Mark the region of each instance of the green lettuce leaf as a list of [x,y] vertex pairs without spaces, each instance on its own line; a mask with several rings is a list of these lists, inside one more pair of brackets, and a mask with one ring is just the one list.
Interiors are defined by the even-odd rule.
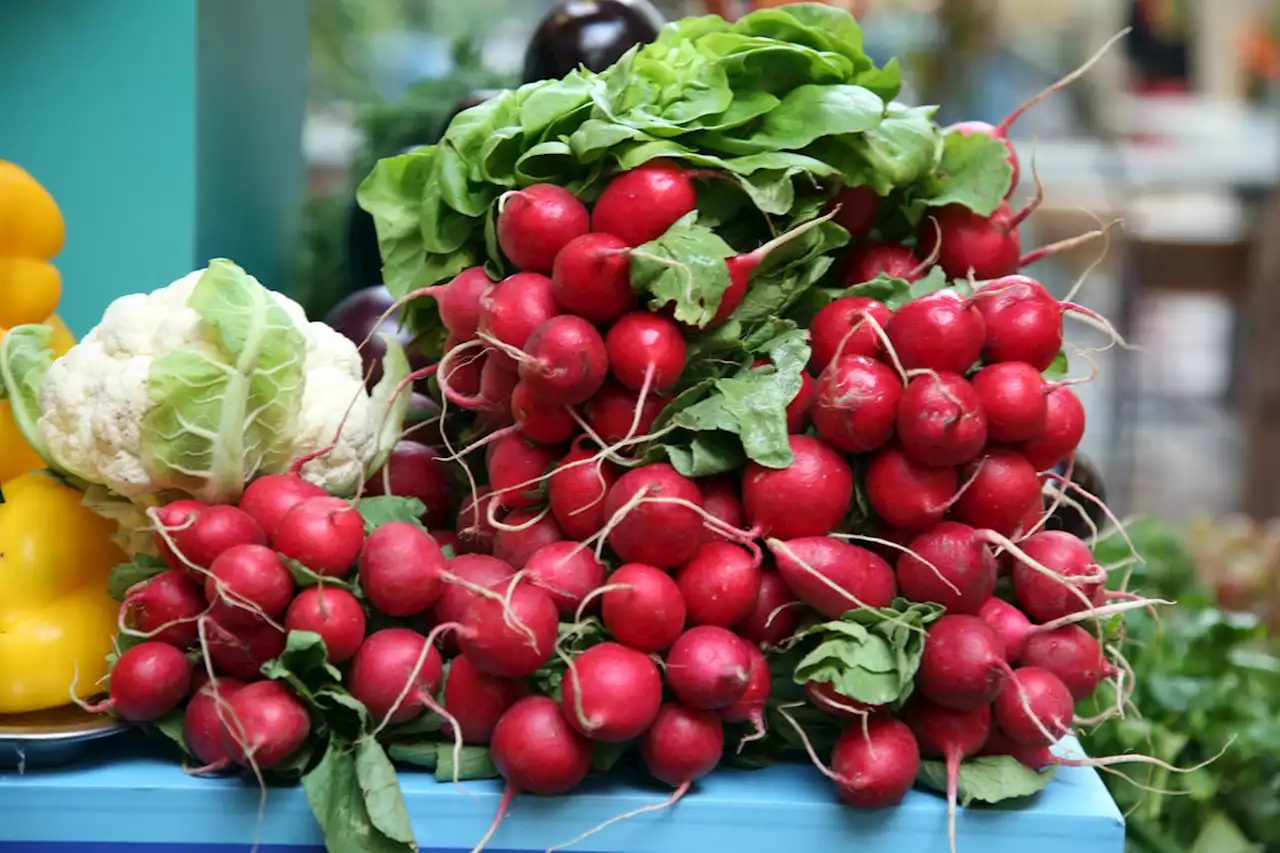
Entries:
[[387,350],[382,360],[383,376],[371,392],[370,399],[372,416],[377,419],[377,447],[374,455],[366,466],[366,478],[378,471],[385,465],[404,430],[403,424],[408,414],[412,392],[412,385],[404,381],[409,376],[411,369],[403,347],[395,337],[388,333],[378,333]]

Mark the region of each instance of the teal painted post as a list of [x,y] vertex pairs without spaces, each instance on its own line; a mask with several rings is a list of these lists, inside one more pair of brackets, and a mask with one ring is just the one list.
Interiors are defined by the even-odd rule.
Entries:
[[64,292],[60,312],[77,335],[89,331],[109,302],[125,293],[155,290],[218,255],[234,258],[272,287],[286,288],[295,216],[305,188],[300,135],[305,104],[306,0],[46,0],[31,2],[0,2],[0,158],[21,164],[52,192],[67,220],[67,244],[56,262],[63,274]]

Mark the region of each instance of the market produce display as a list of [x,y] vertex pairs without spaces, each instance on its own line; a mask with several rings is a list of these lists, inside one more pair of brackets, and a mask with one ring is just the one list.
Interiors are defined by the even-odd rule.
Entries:
[[[104,698],[93,708],[153,728],[183,749],[193,772],[299,778],[332,851],[409,851],[416,846],[394,765],[427,767],[441,780],[501,777],[506,788],[494,829],[514,796],[568,794],[589,775],[632,764],[671,788],[670,808],[716,768],[809,760],[851,808],[892,808],[914,784],[940,790],[955,807],[1035,794],[1061,765],[1091,763],[1050,749],[1081,723],[1073,706],[1113,680],[1117,699],[1088,724],[1122,714],[1132,686],[1116,649],[1125,611],[1159,605],[1112,583],[1084,539],[1047,521],[1092,500],[1071,478],[1085,419],[1062,346],[1065,314],[1106,323],[1081,306],[1060,302],[1020,269],[1059,247],[1022,250],[1018,229],[1031,208],[1011,211],[1017,157],[998,133],[937,127],[932,108],[899,104],[900,70],[868,59],[854,18],[829,6],[802,4],[756,12],[731,25],[714,16],[679,21],[602,72],[581,71],[502,93],[454,118],[440,144],[380,161],[359,193],[377,223],[387,285],[407,317],[420,366],[384,331],[380,379],[369,384],[357,345],[225,259],[157,291],[118,299],[84,341],[54,360],[47,326],[19,326],[0,343],[0,372],[19,427],[56,476],[117,524],[128,558],[110,576],[121,619]],[[413,385],[426,381],[439,392],[439,429],[403,434]],[[459,409],[475,416],[463,436],[449,426]]]

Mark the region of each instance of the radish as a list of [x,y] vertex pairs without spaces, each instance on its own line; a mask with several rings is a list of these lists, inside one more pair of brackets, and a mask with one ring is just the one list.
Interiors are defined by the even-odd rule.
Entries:
[[836,742],[832,752],[831,769],[840,779],[836,786],[838,796],[846,803],[857,808],[870,809],[886,808],[899,804],[913,785],[919,767],[920,753],[916,738],[905,723],[886,717],[877,717],[867,721],[865,726],[855,724],[846,729]]
[[594,741],[610,743],[625,743],[638,737],[646,731],[656,718],[662,703],[662,678],[655,663],[644,653],[613,642],[606,642],[589,648],[572,661],[562,681],[561,711],[570,725]]
[[533,584],[545,590],[557,608],[562,617],[573,617],[586,596],[605,583],[605,567],[594,555],[591,549],[572,541],[556,541],[541,547],[530,556],[523,566],[530,576]]
[[801,386],[800,390],[787,406],[785,411],[788,434],[802,434],[810,424],[813,404],[816,394],[816,383],[812,376],[806,371],[800,371]]
[[559,315],[550,318],[536,328],[523,346],[524,357],[518,360],[520,378],[534,397],[549,403],[576,405],[589,399],[603,385],[608,369],[605,341],[592,324],[583,318],[571,315]]
[[358,574],[365,597],[381,613],[397,618],[415,616],[424,612],[437,602],[443,591],[442,573],[446,570],[446,559],[435,541],[419,527],[411,523],[395,521],[381,525],[369,535],[360,554]]
[[490,755],[495,767],[505,780],[510,791],[552,796],[566,793],[584,780],[589,772],[592,752],[590,741],[573,728],[553,700],[544,696],[529,696],[516,702],[502,716],[494,728],[490,742]]
[[798,608],[800,602],[792,595],[788,586],[779,574],[773,571],[763,571],[760,575],[759,592],[748,614],[733,627],[734,632],[752,644],[767,646],[776,646],[792,635],[799,623],[800,615]]
[[743,477],[742,498],[747,517],[752,527],[780,539],[793,539],[824,534],[838,527],[851,507],[854,489],[853,474],[849,465],[837,451],[816,437],[792,435],[788,440],[794,459],[787,468],[767,468],[753,461],[747,463]]
[[446,570],[451,579],[464,581],[466,585],[452,582],[446,582],[432,611],[436,624],[462,621],[472,601],[478,594],[468,587],[480,587],[486,589],[505,592],[509,582],[515,574],[514,568],[504,561],[488,555],[464,554],[447,561]]
[[[739,496],[740,488],[735,478],[728,475],[718,475],[710,477],[702,478],[696,481],[701,495],[703,507],[709,515],[723,522],[724,526],[735,529],[744,529],[747,525],[744,509]],[[707,527],[704,531],[704,543],[727,541],[725,534]]]
[[490,504],[496,502],[495,515],[500,521],[506,510],[499,499],[494,497],[491,486],[484,486],[479,489],[474,496],[465,498],[458,512],[455,531],[462,552],[487,554],[491,552],[496,529],[489,520]]
[[301,591],[289,606],[285,618],[285,626],[288,631],[308,631],[318,634],[325,643],[328,661],[335,664],[345,662],[353,656],[364,640],[367,625],[364,611],[359,601],[349,592],[333,587],[315,586]]
[[609,445],[630,438],[646,436],[651,432],[654,422],[670,400],[652,393],[646,394],[642,404],[637,393],[613,382],[607,382],[584,406],[585,417],[593,432]]
[[458,635],[458,646],[476,668],[488,674],[503,677],[520,677],[532,674],[552,656],[558,634],[559,615],[555,605],[545,591],[525,584],[516,584],[513,589],[510,582],[499,597],[473,596],[461,623],[465,627]]
[[985,337],[985,321],[971,299],[966,299],[953,289],[944,289],[911,301],[894,311],[886,330],[889,340],[901,363],[908,370],[930,370],[958,374],[966,373],[980,357]]
[[486,290],[494,283],[481,266],[466,269],[453,278],[448,284],[434,289],[441,321],[448,331],[462,340],[474,339],[479,324],[481,311],[480,300]]
[[159,554],[170,568],[182,570],[201,585],[204,581],[204,574],[217,556],[230,547],[243,544],[265,545],[268,538],[251,516],[236,507],[225,505],[212,506],[196,501],[181,500],[173,502],[154,511],[156,525],[160,528],[155,534],[155,541]]
[[897,561],[897,580],[901,594],[911,601],[943,604],[947,613],[977,614],[994,591],[997,578],[996,561],[990,549],[971,526],[951,521],[943,521],[931,527],[912,540]]
[[819,377],[812,418],[819,435],[832,446],[849,453],[863,453],[878,449],[892,438],[903,390],[902,381],[896,373],[883,363],[862,355],[842,355],[840,359],[829,365]]
[[1046,370],[1058,356],[1063,344],[1063,305],[1056,300],[1036,280],[1020,275],[1010,275],[981,285],[973,297],[986,323],[987,335],[982,358],[989,364],[1009,362],[1024,362],[1039,371]]
[[882,275],[914,282],[922,278],[927,269],[928,264],[920,259],[909,247],[898,243],[871,241],[856,246],[850,253],[841,272],[841,279],[845,285],[849,286],[871,281]]
[[639,563],[621,565],[610,577],[602,597],[601,617],[606,629],[618,641],[644,652],[657,653],[669,648],[683,632],[686,621],[686,606],[676,582],[664,572],[652,566]]
[[610,525],[607,541],[621,559],[627,562],[640,562],[666,569],[674,568],[687,560],[697,549],[702,538],[703,520],[700,492],[695,484],[666,463],[655,463],[631,470],[621,476],[608,492],[604,509]]
[[486,467],[497,504],[508,509],[530,508],[541,502],[543,497],[540,479],[549,471],[561,455],[557,449],[533,444],[517,434],[511,434],[490,445],[490,452]]
[[439,457],[439,451],[417,441],[401,440],[396,443],[385,466],[373,475],[366,483],[364,493],[369,496],[390,495],[415,498],[421,501],[427,509],[420,519],[427,527],[443,525],[451,515],[456,496],[456,480],[450,464]]
[[952,516],[957,520],[976,528],[993,530],[1004,536],[1013,535],[1029,512],[1042,504],[1041,483],[1034,467],[1019,453],[1013,449],[997,448],[961,469],[960,477],[967,482],[967,488],[956,499],[952,508]]
[[883,328],[890,322],[891,312],[885,304],[867,297],[850,296],[836,299],[815,313],[810,325],[811,350],[810,369],[819,375],[825,370],[838,353],[851,356],[856,355],[878,358],[885,353],[882,339],[876,332],[870,321]]
[[839,619],[845,612],[862,607],[885,607],[891,604],[896,594],[896,585],[894,575],[888,564],[878,556],[863,548],[825,536],[816,536],[785,541],[769,538],[766,543],[773,554],[781,577],[796,596],[823,615],[831,619]]
[[754,734],[746,736],[745,740],[754,740],[764,737],[766,730],[764,714],[772,689],[772,676],[769,664],[763,653],[757,647],[745,644],[751,661],[746,689],[736,702],[729,706],[720,710],[720,716],[724,721],[734,723],[751,723],[754,728]]
[[300,700],[281,683],[273,681],[260,681],[244,686],[229,699],[227,711],[228,751],[233,761],[244,767],[252,767],[258,772],[273,769],[282,763],[301,747],[310,733],[311,727],[307,710]]
[[274,620],[283,615],[292,600],[295,588],[291,574],[275,552],[263,545],[237,545],[225,551],[214,560],[205,581],[204,593],[211,606],[211,614],[222,627],[233,629],[241,625],[254,623],[259,616]]
[[220,672],[243,681],[253,681],[262,677],[261,667],[284,652],[287,641],[285,633],[267,622],[258,621],[245,625],[238,625],[231,629],[221,625],[216,621],[210,618],[204,640],[205,650],[214,668]]
[[538,513],[527,510],[515,510],[504,519],[503,526],[497,530],[494,540],[493,555],[509,563],[516,570],[523,569],[532,555],[544,547],[565,540],[564,534],[549,513],[544,510]]
[[[538,272],[516,272],[486,290],[480,301],[481,310],[478,334],[495,340],[517,350],[523,350],[530,336],[543,323],[560,313],[554,298],[550,279]],[[495,362],[513,369],[516,365],[509,356],[491,350],[488,362]]]
[[1036,633],[1033,625],[1026,615],[1016,607],[998,598],[992,597],[987,600],[978,611],[977,615],[992,628],[1003,643],[1005,661],[1015,663],[1022,659],[1028,642]]
[[922,695],[939,706],[957,711],[969,711],[990,705],[1000,690],[1010,670],[1004,658],[1001,640],[985,622],[976,616],[949,613],[937,620],[929,628],[915,684]]
[[993,715],[1001,730],[1021,746],[1033,747],[1047,747],[1056,743],[1069,732],[1074,714],[1074,700],[1067,687],[1052,673],[1043,669],[1027,666],[1015,670],[1001,689],[993,704]]
[[917,463],[899,447],[891,446],[876,452],[868,462],[865,477],[865,488],[868,501],[878,517],[892,526],[908,530],[919,530],[936,523],[945,515],[958,486],[957,474],[953,467],[932,467]]
[[[463,741],[470,744],[487,744],[498,722],[505,712],[528,692],[527,687],[519,681],[488,675],[476,669],[464,654],[452,659],[444,679],[443,706],[459,723]],[[446,734],[452,736],[452,725],[445,723]]]
[[748,645],[727,629],[711,626],[697,626],[687,630],[675,641],[666,657],[666,679],[678,699],[689,707],[700,710],[716,710],[728,707],[741,698],[749,681],[751,658]]
[[881,207],[882,199],[868,186],[855,186],[842,189],[832,200],[828,209],[836,210],[834,221],[846,229],[852,237],[857,238],[868,232],[878,216]]
[[133,629],[157,642],[167,643],[185,651],[198,643],[197,619],[205,612],[208,606],[201,587],[182,571],[170,569],[159,574],[128,592],[122,607],[129,612]]
[[907,705],[904,720],[915,735],[923,758],[944,758],[946,766],[949,836],[952,853],[955,851],[955,819],[958,791],[958,780],[960,764],[964,759],[981,751],[992,729],[990,708],[985,705],[971,711],[955,711],[937,705],[916,695]]
[[977,456],[985,444],[987,437],[986,416],[971,385],[956,373],[938,372],[931,375],[919,376],[912,380],[903,393],[899,405],[897,427],[898,438],[904,452],[918,463],[933,466],[959,465]]
[[588,233],[572,239],[556,256],[551,276],[553,291],[557,304],[566,312],[602,325],[609,325],[635,308],[636,298],[630,283],[630,262],[624,251],[628,246],[625,240],[606,233]]
[[663,704],[653,724],[640,740],[641,757],[649,773],[656,779],[678,788],[677,794],[687,791],[691,783],[711,772],[718,765],[724,747],[723,726],[720,717],[713,711],[701,711],[676,703],[669,702]]
[[483,408],[486,402],[479,397],[483,369],[489,358],[488,352],[478,349],[479,344],[463,342],[456,344],[451,338],[446,340],[443,356],[437,367],[436,378],[442,394],[450,403],[470,409]]
[[888,705],[872,705],[837,692],[833,683],[810,680],[804,686],[805,694],[810,703],[819,709],[833,716],[849,719],[864,719],[867,715],[878,713],[886,709]]
[[328,577],[339,577],[347,573],[358,557],[364,542],[364,523],[358,511],[347,501],[333,497],[315,497],[298,504],[282,518],[272,538],[272,544],[282,556],[297,561],[317,574]]
[[1108,661],[1093,634],[1081,626],[1073,624],[1046,631],[1033,631],[1026,641],[1022,659],[1026,666],[1039,668],[1052,673],[1065,685],[1075,701],[1082,701],[1092,696],[1103,679],[1118,675],[1120,671]]
[[986,366],[973,377],[971,384],[987,417],[989,439],[1004,443],[1014,443],[1029,439],[1041,430],[1047,409],[1045,381],[1041,372],[1025,362],[1005,362]]
[[[250,516],[260,529],[270,538],[279,522],[287,512],[308,498],[325,496],[326,492],[322,488],[307,481],[296,475],[287,473],[266,475],[255,480],[246,487],[238,503],[239,509]],[[259,542],[255,540],[238,544],[265,544],[265,540]]]
[[547,498],[553,516],[564,533],[571,539],[582,541],[599,531],[605,523],[605,498],[619,476],[617,468],[613,463],[597,458],[595,453],[583,445],[581,438],[575,441],[568,454],[562,459],[548,479]]
[[545,402],[535,397],[527,383],[520,380],[512,390],[510,402],[512,416],[521,434],[529,440],[539,444],[556,445],[568,442],[578,433],[579,428],[569,408],[563,404]]
[[1095,598],[1100,594],[1106,578],[1105,573],[1094,561],[1088,546],[1078,538],[1064,531],[1043,530],[1020,543],[1021,550],[1032,560],[1056,573],[1057,577],[1050,576],[1022,561],[1015,564],[1013,571],[1013,591],[1019,607],[1035,621],[1046,622],[1091,609]]
[[550,274],[557,254],[572,240],[588,232],[590,228],[590,216],[585,206],[568,190],[552,184],[542,183],[506,193],[499,199],[496,229],[498,244],[505,256],[519,269]]
[[[605,338],[608,370],[616,381],[630,390],[639,391],[647,387],[658,393],[664,393],[675,385],[685,365],[687,350],[682,332],[672,319],[646,311],[635,311],[623,316],[611,326]],[[653,380],[646,381],[651,371]]]
[[1034,203],[1015,214],[1004,201],[988,216],[984,216],[960,204],[951,204],[931,210],[921,222],[917,235],[918,250],[932,256],[936,251],[939,265],[950,279],[973,277],[978,280],[995,279],[1016,273],[1021,264],[1021,242],[1018,228],[1035,207]]
[[121,720],[131,723],[147,723],[157,720],[177,708],[190,692],[192,675],[190,662],[182,651],[170,644],[152,641],[140,643],[124,652],[111,668],[109,680],[109,698],[100,704],[88,706],[76,700],[87,713],[96,714],[111,711]]
[[455,530],[444,528],[446,529],[432,529],[428,533],[441,549],[450,548],[455,555],[462,553],[461,548],[461,542]]
[[434,703],[433,697],[441,685],[443,663],[439,653],[421,633],[405,628],[387,628],[372,634],[364,640],[352,659],[347,685],[352,695],[367,708],[376,725],[385,720],[392,724],[408,722]]
[[235,679],[226,677],[213,681],[208,681],[199,687],[189,701],[184,713],[184,735],[187,746],[203,766],[191,772],[198,773],[218,772],[226,769],[233,763],[228,748],[230,733],[225,721],[230,719],[230,701],[245,684]]
[[1064,460],[1078,447],[1085,431],[1086,418],[1085,411],[1076,394],[1068,387],[1057,387],[1050,391],[1046,398],[1046,412],[1040,431],[1015,447],[1039,471],[1048,470]]
[[677,572],[676,581],[686,605],[688,621],[694,625],[709,625],[727,628],[742,620],[751,612],[759,593],[761,572],[758,554],[754,557],[742,547],[728,542],[713,542],[702,546]]
[[659,238],[678,220],[696,208],[697,198],[690,174],[669,161],[658,160],[647,163],[620,174],[609,183],[596,202],[590,219],[594,231],[612,235],[622,240],[628,246],[635,247]]

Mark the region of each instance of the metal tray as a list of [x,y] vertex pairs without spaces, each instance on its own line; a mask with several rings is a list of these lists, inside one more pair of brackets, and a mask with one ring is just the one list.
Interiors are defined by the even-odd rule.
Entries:
[[29,768],[53,766],[71,763],[81,758],[91,743],[100,739],[121,733],[129,728],[127,724],[108,716],[88,714],[74,704],[67,707],[18,715],[0,715],[0,768],[16,768],[21,772]]

